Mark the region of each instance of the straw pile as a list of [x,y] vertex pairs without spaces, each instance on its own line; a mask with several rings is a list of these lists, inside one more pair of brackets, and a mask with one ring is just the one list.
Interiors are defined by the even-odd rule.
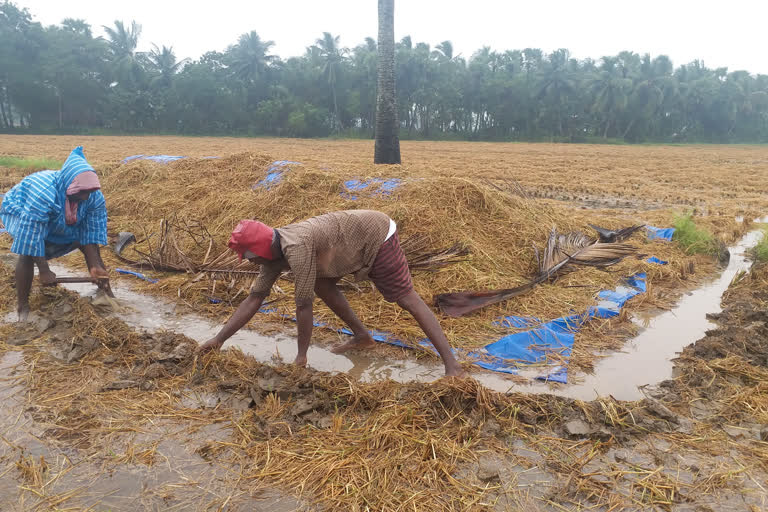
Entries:
[[[357,176],[344,172],[305,165],[292,167],[283,174],[283,180],[269,188],[251,188],[265,177],[273,158],[264,154],[245,153],[215,160],[186,159],[164,165],[141,161],[105,168],[102,181],[110,208],[111,232],[132,231],[140,239],[158,231],[161,221],[175,216],[205,228],[213,239],[212,247],[205,243],[181,247],[189,258],[199,262],[225,253],[229,233],[241,218],[256,218],[276,227],[334,210],[360,208],[382,210],[397,222],[403,239],[419,236],[424,250],[435,252],[455,244],[470,250],[471,258],[437,272],[415,275],[416,290],[427,300],[439,293],[479,289],[511,288],[527,282],[537,271],[534,247],[542,248],[553,226],[562,232],[577,230],[589,232],[588,222],[610,227],[628,224],[626,219],[608,219],[544,205],[504,188],[464,177],[440,177],[395,166],[375,169],[376,175]],[[637,271],[651,271],[651,281],[662,275],[677,282],[684,257],[672,244],[648,244],[639,233],[631,240],[644,253],[652,253],[673,263],[666,269],[653,269],[638,259],[629,258],[608,273],[598,269],[584,269],[562,278],[557,284],[540,286],[532,292],[502,305],[490,307],[466,319],[443,319],[443,327],[454,345],[469,347],[480,346],[499,336],[491,321],[505,313],[554,318],[572,309],[584,309],[593,303],[597,290],[614,287],[622,277]],[[201,310],[224,316],[248,290],[248,281],[204,278],[179,290],[189,276],[166,279],[162,284],[143,288],[175,296]],[[385,303],[367,284],[347,285],[347,293],[353,307],[368,327],[392,332],[408,341],[422,337],[419,327],[395,306]],[[357,194],[357,201],[344,196],[344,181],[351,178],[400,178],[404,183],[390,195],[378,193],[378,185]],[[315,311],[320,320],[338,325],[338,320],[319,303]],[[292,283],[280,281],[281,293],[271,298],[291,297]],[[292,314],[292,300],[280,301],[280,314]],[[215,295],[222,305],[212,306],[208,299]],[[149,246],[137,246],[146,252]]]

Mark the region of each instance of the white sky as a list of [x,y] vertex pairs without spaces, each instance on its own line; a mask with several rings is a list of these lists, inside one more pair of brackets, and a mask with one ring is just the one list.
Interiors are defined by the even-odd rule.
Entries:
[[[395,0],[395,40],[411,34],[414,43],[424,41],[433,46],[448,38],[454,44],[454,53],[468,57],[484,44],[498,50],[538,47],[546,52],[562,47],[568,48],[575,58],[597,58],[624,50],[669,55],[676,66],[700,58],[709,68],[728,67],[731,71],[745,69],[751,72],[768,74],[765,29],[768,12],[768,0],[611,0],[543,0],[535,1],[495,0]],[[352,47],[377,34],[377,0],[218,0],[214,1],[176,0],[131,0],[119,2],[100,0],[12,0],[20,7],[27,7],[36,20],[46,25],[60,23],[65,17],[82,18],[92,25],[95,34],[102,35],[101,25],[111,25],[114,20],[138,21],[143,27],[139,50],[148,50],[152,43],[174,47],[177,56],[195,58],[210,50],[222,50],[235,42],[240,34],[255,29],[263,39],[275,41],[274,52],[283,58],[299,55],[325,31],[341,36],[342,46]]]

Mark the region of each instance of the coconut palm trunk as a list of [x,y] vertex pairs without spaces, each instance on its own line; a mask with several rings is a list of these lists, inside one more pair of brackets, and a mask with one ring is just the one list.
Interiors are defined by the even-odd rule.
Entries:
[[396,102],[394,57],[395,53],[394,30],[394,0],[378,0],[378,19],[379,23],[378,42],[378,60],[377,105],[375,135],[375,147],[374,164],[401,164],[399,137],[399,127]]

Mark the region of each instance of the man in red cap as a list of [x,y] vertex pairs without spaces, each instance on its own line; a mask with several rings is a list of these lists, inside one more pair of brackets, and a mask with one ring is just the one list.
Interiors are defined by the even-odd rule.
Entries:
[[387,301],[396,303],[412,314],[443,359],[446,376],[460,376],[464,373],[451,351],[448,341],[435,316],[414,289],[408,265],[400,245],[395,223],[384,213],[365,210],[352,210],[330,213],[275,229],[257,221],[242,220],[232,233],[228,246],[244,258],[261,265],[261,272],[250,293],[216,336],[204,344],[200,350],[204,352],[221,348],[225,341],[246,324],[259,309],[282,271],[291,269],[295,282],[296,315],[298,328],[298,352],[294,364],[305,366],[313,327],[313,302],[315,295],[319,296],[337,316],[341,318],[354,333],[353,339],[332,349],[336,353],[372,347],[375,342],[337,286],[337,282],[346,275],[353,273],[358,280],[369,278]]

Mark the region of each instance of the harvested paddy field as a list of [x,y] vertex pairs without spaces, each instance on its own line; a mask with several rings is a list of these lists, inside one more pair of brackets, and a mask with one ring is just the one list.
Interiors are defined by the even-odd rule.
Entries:
[[[122,257],[152,264],[138,269],[105,250],[108,267],[138,270],[159,282],[151,283],[112,271],[113,288],[138,300],[149,296],[144,310],[105,311],[98,301],[59,289],[35,289],[32,306],[39,314],[32,326],[11,325],[14,296],[11,267],[1,265],[0,394],[6,404],[0,451],[0,510],[34,509],[335,510],[764,510],[768,480],[766,377],[766,269],[759,266],[751,272],[742,252],[757,241],[756,219],[768,211],[768,148],[743,146],[653,147],[404,142],[402,166],[372,166],[372,141],[147,137],[0,137],[0,155],[62,159],[79,144],[100,175],[109,210],[111,239],[128,230],[139,240]],[[571,354],[549,351],[539,362],[506,360],[510,368],[538,372],[560,364],[568,367],[568,386],[519,388],[523,376],[499,377],[493,392],[469,356],[462,359],[480,381],[393,382],[434,379],[434,357],[424,352],[378,347],[370,366],[394,360],[362,379],[358,355],[324,360],[305,370],[283,364],[280,338],[292,345],[292,281],[288,274],[273,291],[271,307],[248,326],[261,334],[258,361],[236,347],[200,358],[193,351],[201,330],[188,329],[192,313],[219,323],[235,309],[255,275],[253,267],[235,262],[224,245],[238,219],[255,217],[277,226],[329,211],[360,208],[381,210],[397,221],[419,293],[427,300],[444,293],[512,288],[528,282],[540,271],[535,248],[542,253],[553,228],[559,233],[578,231],[596,239],[592,224],[612,229],[643,224],[666,228],[683,212],[714,236],[711,254],[692,253],[676,241],[650,240],[644,229],[625,240],[635,251],[607,268],[578,266],[522,294],[456,318],[437,313],[451,343],[463,355],[528,327],[500,325],[503,316],[551,320],[599,306],[599,292],[626,289],[628,277],[644,288],[611,318],[591,318],[574,334]],[[565,393],[590,374],[640,331],[671,347],[654,362],[629,360],[626,374],[649,373],[656,384],[619,401],[609,391],[580,400],[530,392]],[[343,282],[344,292],[367,326],[415,346],[422,335],[414,321],[378,295],[368,283]],[[653,321],[664,310],[688,323],[680,332],[712,328],[706,319],[735,275],[721,310],[710,318],[720,324],[696,342]],[[315,341],[322,346],[344,337],[333,330],[344,326],[317,301],[315,319],[334,329],[315,329]],[[0,193],[31,171],[2,168]],[[137,154],[187,156],[171,163],[122,159]],[[61,271],[83,272],[82,257],[73,254],[61,260]],[[687,299],[713,294],[690,316],[681,315]],[[671,365],[668,372],[644,371],[660,362]],[[729,262],[722,258],[725,245],[735,248]],[[10,237],[0,235],[0,245],[6,253]]]
[[[722,244],[732,244],[750,229],[750,220],[768,207],[760,188],[768,185],[763,165],[768,157],[768,147],[623,147],[531,144],[403,142],[404,166],[375,166],[370,163],[371,141],[313,141],[309,140],[148,137],[17,137],[0,139],[0,154],[64,158],[75,144],[84,144],[89,160],[98,168],[108,203],[111,235],[128,230],[145,242],[135,245],[143,255],[156,251],[154,263],[169,263],[183,272],[146,272],[161,282],[151,285],[115,274],[116,280],[129,280],[139,291],[164,296],[212,317],[224,320],[244,296],[253,277],[253,268],[246,263],[233,272],[190,273],[189,261],[230,270],[234,268],[225,245],[232,227],[242,218],[257,218],[275,227],[338,209],[377,209],[396,220],[403,240],[411,238],[415,256],[447,255],[445,265],[425,265],[426,271],[414,270],[416,289],[428,302],[438,294],[511,288],[525,284],[537,273],[537,251],[542,251],[553,227],[561,234],[576,230],[594,236],[590,223],[610,228],[641,224],[669,227],[675,214],[691,211],[697,224],[709,229]],[[716,257],[685,252],[678,244],[649,239],[642,230],[627,240],[637,251],[609,268],[579,267],[524,294],[458,318],[440,317],[452,346],[470,351],[521,330],[501,324],[506,315],[547,320],[585,311],[594,305],[599,291],[620,288],[628,277],[644,273],[646,292],[631,301],[618,317],[593,319],[577,332],[570,359],[559,361],[557,352],[548,353],[544,364],[568,363],[572,370],[590,371],[599,353],[618,348],[637,331],[624,312],[655,311],[671,307],[680,295],[717,273]],[[367,326],[413,346],[423,335],[415,322],[394,305],[385,303],[369,284],[344,283],[345,293]],[[292,284],[288,275],[273,293],[270,313],[258,315],[252,326],[265,333],[291,328]],[[166,163],[138,160],[122,163],[123,158],[137,154],[181,155],[190,158]],[[316,320],[337,329],[344,326],[318,300]],[[8,188],[27,172],[8,168],[0,187]],[[349,180],[372,184],[360,192],[347,189]],[[112,268],[126,265],[109,253],[107,260]],[[665,266],[647,262],[649,255],[669,263]],[[735,174],[746,176],[737,187],[731,183]],[[276,169],[273,162],[301,162]],[[79,257],[69,256],[64,261],[77,266]],[[339,335],[324,333],[319,338],[331,341]]]

